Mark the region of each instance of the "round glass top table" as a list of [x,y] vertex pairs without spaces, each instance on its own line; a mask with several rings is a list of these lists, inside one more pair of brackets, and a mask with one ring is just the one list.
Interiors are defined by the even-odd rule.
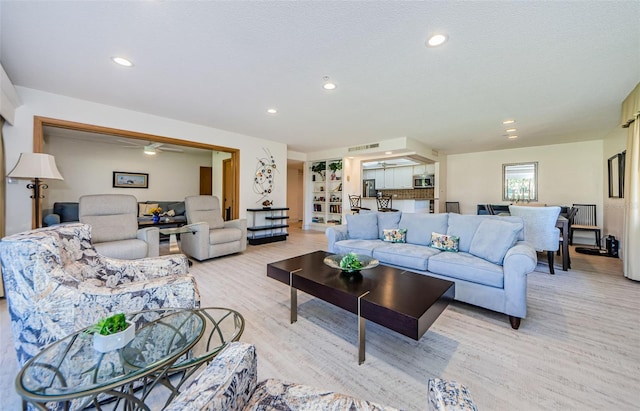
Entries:
[[[82,329],[50,345],[26,363],[16,378],[16,390],[23,400],[42,410],[47,410],[47,403],[67,402],[74,409],[80,409],[92,404],[100,409],[100,400],[113,396],[125,404],[125,408],[148,410],[145,402],[152,389],[157,386],[164,386],[172,391],[167,403],[175,396],[183,383],[203,364],[207,363],[221,351],[229,342],[238,340],[244,329],[244,319],[236,311],[223,308],[210,307],[197,309],[157,309],[128,314],[126,318],[136,325],[136,337],[123,348],[103,353],[96,351],[93,347],[93,338]],[[169,382],[169,375],[181,374],[177,384],[173,385]],[[134,387],[138,388],[138,394],[134,394]]]

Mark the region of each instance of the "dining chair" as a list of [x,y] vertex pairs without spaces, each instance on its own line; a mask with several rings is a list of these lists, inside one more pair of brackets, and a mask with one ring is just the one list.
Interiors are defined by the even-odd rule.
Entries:
[[485,208],[489,215],[495,215],[495,212],[492,205],[490,204],[485,204]]
[[[566,208],[567,210],[565,214],[561,211],[560,215],[564,216],[568,221],[569,233],[571,228],[576,213],[577,213],[578,209],[575,207],[566,207]],[[561,254],[562,247],[563,243],[563,239],[562,235],[560,235],[559,240],[559,247],[557,253],[558,256],[562,255]],[[569,258],[569,269],[571,265],[570,257]],[[561,207],[564,209],[565,207]]]
[[573,237],[574,231],[594,231],[596,243],[598,249],[601,249],[601,228],[597,224],[596,204],[573,204],[573,207],[578,208],[573,219],[573,223],[570,228],[569,233],[569,244],[573,245]]
[[370,208],[362,207],[361,204],[361,196],[359,195],[349,195],[350,208],[353,214],[357,214],[358,213],[362,210],[370,210]]
[[378,197],[377,196],[377,201],[378,211],[381,212],[394,212],[399,210],[397,210],[392,208],[392,196],[390,195],[383,195]]
[[545,251],[547,254],[550,274],[555,274],[554,269],[554,255],[559,247],[560,230],[555,226],[560,212],[560,206],[544,207],[512,206],[509,207],[510,216],[518,216],[522,218],[524,222],[525,241],[533,245],[536,251]]
[[455,213],[460,214],[460,211],[459,202],[446,202],[445,205],[447,214],[448,213]]

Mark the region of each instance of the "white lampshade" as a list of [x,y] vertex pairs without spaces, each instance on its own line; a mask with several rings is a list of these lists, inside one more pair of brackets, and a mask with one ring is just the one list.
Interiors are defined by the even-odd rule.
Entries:
[[41,153],[21,153],[18,162],[15,167],[11,170],[7,176],[13,178],[21,178],[30,179],[37,178],[46,179],[63,180],[63,178],[56,166],[55,159],[52,155]]

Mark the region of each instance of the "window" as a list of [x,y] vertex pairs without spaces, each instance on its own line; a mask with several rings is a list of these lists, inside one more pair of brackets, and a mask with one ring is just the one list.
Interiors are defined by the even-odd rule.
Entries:
[[538,162],[530,162],[528,163],[521,163],[503,164],[503,201],[538,201],[537,178],[537,174]]

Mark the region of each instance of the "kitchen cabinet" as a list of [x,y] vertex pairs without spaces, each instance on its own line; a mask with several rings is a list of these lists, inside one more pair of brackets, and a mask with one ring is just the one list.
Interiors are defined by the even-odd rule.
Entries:
[[384,169],[384,184],[383,188],[387,189],[391,189],[394,188],[395,180],[394,182],[395,169],[391,168],[393,169]]
[[375,179],[375,169],[367,169],[369,170],[364,170],[363,175],[363,179]]
[[394,169],[393,170],[393,184],[392,188],[399,189],[408,189],[413,188],[413,167],[399,167]]
[[385,170],[383,169],[376,169],[375,172],[375,179],[376,189],[380,189],[385,188]]

